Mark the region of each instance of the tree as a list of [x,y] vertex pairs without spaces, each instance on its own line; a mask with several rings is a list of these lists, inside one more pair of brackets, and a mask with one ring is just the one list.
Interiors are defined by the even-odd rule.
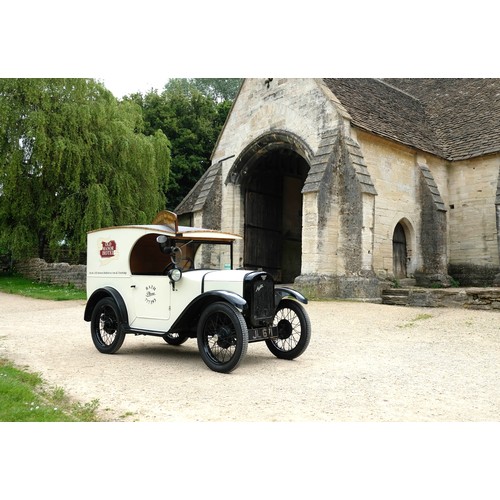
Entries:
[[240,80],[232,79],[170,79],[161,94],[151,91],[145,95],[134,94],[124,99],[132,101],[142,106],[146,133],[161,129],[169,139],[172,145],[171,173],[167,191],[167,206],[173,211],[210,165],[210,158],[217,139],[226,119],[232,103],[229,97],[234,96],[240,84]]
[[9,249],[15,257],[36,255],[42,256],[47,246],[55,258],[64,247],[74,254],[86,249],[86,232],[105,226],[149,222],[159,210],[165,207],[165,190],[168,182],[170,163],[170,144],[162,131],[153,131],[148,137],[142,133],[144,124],[140,107],[130,101],[118,102],[110,92],[94,80],[80,79],[0,79],[0,246]]
[[195,88],[202,94],[217,103],[234,100],[241,84],[242,79],[221,78],[194,78],[190,79],[172,79],[167,83],[165,87],[167,90],[172,86],[176,85],[188,92],[190,88]]

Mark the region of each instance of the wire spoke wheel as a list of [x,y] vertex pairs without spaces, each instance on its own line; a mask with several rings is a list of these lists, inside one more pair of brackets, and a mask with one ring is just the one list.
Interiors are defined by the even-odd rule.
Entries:
[[245,321],[240,312],[230,305],[223,302],[217,302],[207,307],[201,316],[198,328],[198,345],[201,356],[207,366],[214,371],[227,373],[236,368],[246,354],[248,343],[248,332]]
[[107,307],[102,308],[99,318],[99,336],[103,344],[108,346],[112,344],[116,338],[118,330],[118,322],[111,307],[107,306]]
[[277,357],[283,359],[293,359],[299,356],[305,351],[309,344],[311,335],[311,327],[310,320],[306,311],[298,302],[284,298],[280,303],[276,311],[272,326],[278,327],[278,338],[266,340],[266,344],[270,351]]
[[110,354],[115,352],[122,346],[125,336],[120,321],[119,313],[116,304],[112,298],[107,297],[100,300],[95,307],[92,313],[91,324],[91,335],[95,346],[100,352]]

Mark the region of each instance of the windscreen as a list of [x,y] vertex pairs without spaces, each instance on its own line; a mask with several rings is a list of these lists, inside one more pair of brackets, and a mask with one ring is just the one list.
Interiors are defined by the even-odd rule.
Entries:
[[197,243],[194,261],[194,265],[195,269],[215,269],[217,270],[232,269],[232,244],[206,243]]

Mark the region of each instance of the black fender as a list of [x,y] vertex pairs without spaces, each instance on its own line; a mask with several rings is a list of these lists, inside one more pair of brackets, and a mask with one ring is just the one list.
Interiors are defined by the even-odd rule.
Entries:
[[287,287],[283,287],[277,286],[274,291],[275,295],[275,304],[277,308],[281,300],[285,299],[289,299],[296,300],[305,304],[309,301],[299,292],[293,289]]
[[243,313],[248,307],[246,300],[240,295],[234,292],[223,290],[212,290],[199,295],[189,303],[170,328],[170,331],[175,332],[184,330],[197,323],[198,318],[206,307],[212,303],[220,301],[228,303],[240,310]]
[[108,286],[95,290],[90,297],[87,302],[84,314],[84,320],[89,322],[91,319],[93,310],[96,305],[102,298],[109,297],[113,298],[118,308],[119,313],[120,317],[121,323],[128,327],[128,315],[126,306],[124,301],[122,297],[118,291],[111,287]]

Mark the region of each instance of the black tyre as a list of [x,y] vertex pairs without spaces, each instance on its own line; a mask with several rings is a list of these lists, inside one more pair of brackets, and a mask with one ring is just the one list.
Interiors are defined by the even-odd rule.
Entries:
[[178,346],[186,342],[189,338],[190,337],[186,336],[176,333],[166,333],[162,338],[170,345]]
[[118,308],[115,301],[111,297],[107,297],[100,300],[92,311],[91,324],[91,334],[95,347],[102,353],[110,354],[114,353],[122,346],[125,336],[120,320]]
[[211,370],[223,373],[228,373],[237,367],[246,354],[248,346],[248,330],[242,314],[232,306],[224,302],[217,302],[208,306],[202,314],[199,321],[197,335],[198,346],[202,359]]
[[270,351],[278,358],[291,360],[299,356],[305,351],[309,344],[311,336],[311,325],[309,317],[305,309],[297,302],[293,300],[285,299],[279,302],[272,325],[278,327],[278,333],[279,337],[275,339],[270,339],[265,341]]

